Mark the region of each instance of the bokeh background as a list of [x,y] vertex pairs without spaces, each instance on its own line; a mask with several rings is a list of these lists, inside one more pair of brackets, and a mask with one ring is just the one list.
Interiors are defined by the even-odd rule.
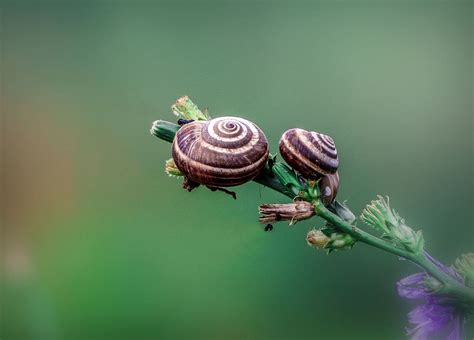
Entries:
[[213,115],[237,115],[253,120],[265,131],[275,153],[281,132],[290,127],[306,127],[334,137],[341,157],[341,198],[358,213],[377,193],[390,195],[393,206],[415,227],[423,229],[428,250],[449,264],[461,253],[474,250],[473,197],[473,7],[472,1],[286,2],[202,2],[136,3],[128,2],[32,3],[4,1],[1,5],[2,144],[0,338],[4,340],[47,339],[403,339],[409,305],[396,296],[395,281],[417,270],[414,266],[364,245],[328,256],[305,245],[305,232],[323,223],[316,219],[290,227],[283,223],[267,234],[257,222],[257,204],[286,201],[284,197],[254,183],[237,188],[238,200],[200,188],[190,193],[181,189],[180,181],[164,175],[164,161],[170,157],[170,146],[148,134],[153,119],[174,119],[168,106],[185,93]]

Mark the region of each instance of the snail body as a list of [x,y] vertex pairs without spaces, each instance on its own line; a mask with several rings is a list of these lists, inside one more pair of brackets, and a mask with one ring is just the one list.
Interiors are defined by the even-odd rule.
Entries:
[[339,187],[340,181],[338,172],[334,173],[336,174],[331,174],[324,176],[319,180],[318,184],[321,196],[321,200],[325,206],[329,205],[333,202],[336,197]]
[[172,155],[177,167],[190,181],[213,187],[227,187],[239,185],[251,180],[257,176],[265,165],[268,158],[269,148],[266,137],[261,129],[250,121],[237,117],[228,116],[216,118],[206,121],[194,121],[182,126],[175,135],[172,148]]
[[304,178],[311,179],[318,179],[326,175],[335,174],[338,168],[339,162],[336,149],[335,144],[331,137],[320,133],[305,130],[297,128],[293,128],[284,132],[280,140],[279,147],[281,155],[289,165],[300,173]]

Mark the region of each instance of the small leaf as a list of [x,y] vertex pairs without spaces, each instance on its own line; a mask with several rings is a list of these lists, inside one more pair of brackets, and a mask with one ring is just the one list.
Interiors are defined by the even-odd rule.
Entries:
[[336,200],[336,201],[333,202],[331,206],[335,213],[342,219],[350,224],[352,224],[356,219],[356,217],[348,207],[344,204]]
[[283,163],[275,162],[271,169],[274,175],[280,182],[280,183],[294,192],[296,197],[300,191],[303,191],[303,188],[300,183],[294,170],[289,167]]
[[424,250],[424,240],[423,235],[421,230],[420,230],[416,232],[416,251],[421,254]]
[[276,162],[277,155],[275,154],[269,154],[269,155],[266,166],[269,170],[269,174],[273,179],[274,177],[274,173],[273,175],[272,169],[274,165]]
[[324,228],[320,229],[322,233],[328,237],[329,237],[334,233],[334,229],[328,228]]
[[385,239],[389,241],[393,241],[393,237],[392,236],[385,233],[383,233],[380,237],[383,239]]

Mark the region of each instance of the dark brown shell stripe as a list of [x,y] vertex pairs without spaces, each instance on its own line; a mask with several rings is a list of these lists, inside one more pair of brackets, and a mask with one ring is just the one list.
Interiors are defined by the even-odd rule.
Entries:
[[322,177],[319,183],[319,187],[321,194],[321,199],[324,205],[328,205],[332,203],[336,197],[339,188],[340,182],[338,171],[334,174],[330,174]]
[[338,167],[338,163],[337,151],[334,143],[331,137],[319,133],[306,131],[306,130],[296,128],[285,131],[280,140],[280,153],[287,163],[299,172],[305,177],[311,179],[315,179],[327,174],[335,173]]
[[244,119],[235,117],[220,117],[206,122],[198,121],[187,124],[180,128],[174,139],[172,153],[177,166],[189,179],[202,184],[222,187],[239,185],[256,177],[267,161],[269,150],[266,138],[262,131],[254,124]]

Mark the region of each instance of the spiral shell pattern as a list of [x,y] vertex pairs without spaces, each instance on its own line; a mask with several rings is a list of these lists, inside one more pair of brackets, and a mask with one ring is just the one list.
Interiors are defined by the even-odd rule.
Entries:
[[338,171],[334,174],[330,174],[322,177],[318,183],[319,188],[321,195],[321,200],[325,206],[326,206],[332,203],[336,197],[337,193],[339,189],[340,181]]
[[261,129],[250,121],[237,117],[218,117],[208,121],[195,121],[181,127],[174,139],[172,149],[173,158],[177,166],[184,175],[194,182],[210,186],[221,187],[226,187],[239,185],[251,180],[258,175],[264,166],[268,158],[269,149],[266,137]]
[[302,130],[304,129],[295,128],[285,131],[280,140],[279,147],[281,155],[289,165],[299,172],[302,176],[308,179],[317,179],[324,175],[336,173],[339,162],[336,149],[335,144],[331,137],[317,132]]

